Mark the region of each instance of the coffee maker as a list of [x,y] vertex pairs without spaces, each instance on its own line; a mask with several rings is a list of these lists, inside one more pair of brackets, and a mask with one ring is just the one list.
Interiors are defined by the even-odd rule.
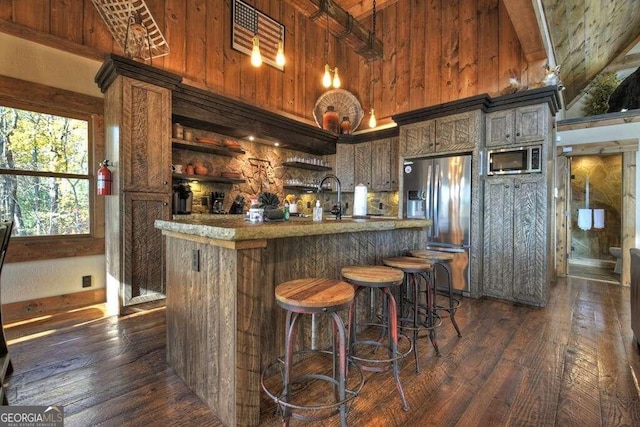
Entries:
[[191,214],[193,198],[193,194],[188,184],[179,184],[173,187],[173,214]]
[[225,196],[225,192],[211,192],[210,201],[211,199],[210,213],[215,214],[225,214],[223,206]]

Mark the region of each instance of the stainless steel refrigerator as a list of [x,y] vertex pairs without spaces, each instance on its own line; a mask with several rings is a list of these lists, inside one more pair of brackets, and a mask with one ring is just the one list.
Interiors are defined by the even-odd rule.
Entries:
[[[404,214],[406,218],[426,218],[432,220],[432,225],[428,230],[428,245],[430,249],[454,252],[456,258],[450,263],[454,288],[466,295],[469,291],[469,262],[471,215],[471,155],[405,160],[404,165]],[[438,286],[442,287],[443,274],[439,274]]]

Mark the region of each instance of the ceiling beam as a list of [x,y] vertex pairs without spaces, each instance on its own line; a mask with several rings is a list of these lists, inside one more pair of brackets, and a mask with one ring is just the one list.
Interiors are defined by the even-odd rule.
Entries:
[[526,60],[529,63],[542,60],[547,58],[547,54],[543,42],[535,11],[531,0],[505,0],[503,2],[521,45],[522,50]]
[[[328,25],[330,33],[340,40],[342,40],[358,54],[369,60],[381,59],[383,56],[383,48],[382,41],[378,39],[374,34],[371,38],[369,30],[356,20],[353,16],[336,4],[334,0],[292,0],[287,2],[298,11],[319,25]],[[325,22],[328,16],[328,24]]]
[[[363,19],[372,15],[372,1],[368,0],[369,1],[357,0],[355,2],[352,0],[339,0],[339,2],[346,11],[352,15],[359,21]],[[398,2],[398,0],[377,0],[376,9],[378,13],[387,7],[388,7]]]

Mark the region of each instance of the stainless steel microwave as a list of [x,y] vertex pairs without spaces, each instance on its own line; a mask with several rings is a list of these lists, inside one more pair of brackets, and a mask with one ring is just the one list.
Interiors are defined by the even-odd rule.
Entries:
[[536,144],[535,146],[511,148],[493,150],[489,150],[487,156],[488,162],[487,175],[516,174],[531,173],[541,172],[542,160],[542,146]]

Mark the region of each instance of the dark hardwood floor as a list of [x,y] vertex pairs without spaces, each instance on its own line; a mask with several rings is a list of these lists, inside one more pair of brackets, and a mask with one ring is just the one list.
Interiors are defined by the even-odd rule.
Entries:
[[[560,280],[552,289],[550,302],[544,310],[487,299],[481,300],[465,299],[456,316],[464,337],[459,339],[447,318],[437,333],[442,357],[436,357],[428,340],[419,340],[422,357],[422,374],[416,375],[412,357],[403,359],[401,377],[411,409],[407,414],[402,409],[390,373],[366,374],[366,382],[348,417],[351,426],[405,426],[426,425],[449,426],[640,426],[640,399],[637,378],[640,372],[640,353],[630,330],[629,287],[571,278]],[[216,426],[221,425],[203,403],[191,393],[165,363],[165,314],[162,308],[121,318],[103,316],[100,305],[73,312],[7,326],[7,333],[15,371],[8,381],[8,398],[11,405],[64,405],[66,426],[132,426],[151,425]],[[279,425],[279,419],[266,409],[262,415],[262,425]],[[338,425],[337,416],[315,425]]]

